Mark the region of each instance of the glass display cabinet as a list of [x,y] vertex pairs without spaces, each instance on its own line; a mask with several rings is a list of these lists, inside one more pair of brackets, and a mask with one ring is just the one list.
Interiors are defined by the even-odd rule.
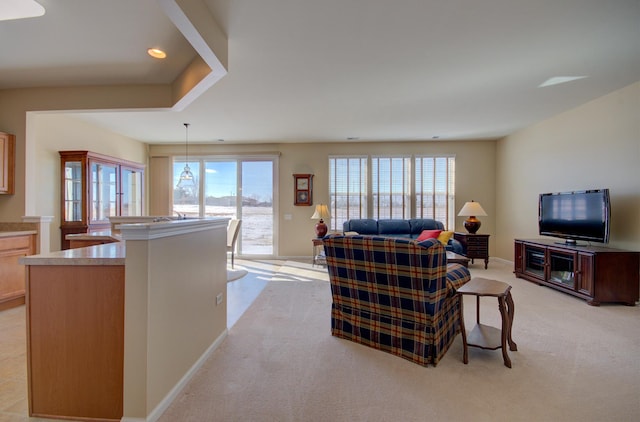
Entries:
[[143,214],[143,201],[144,165],[87,151],[60,151],[61,163],[61,249],[69,249],[69,242],[65,239],[68,234],[84,233],[110,229],[109,216],[138,216]]

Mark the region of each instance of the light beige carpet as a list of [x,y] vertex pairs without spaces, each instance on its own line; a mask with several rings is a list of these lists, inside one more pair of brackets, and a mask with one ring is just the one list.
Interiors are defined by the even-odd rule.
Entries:
[[[164,414],[160,421],[546,421],[637,421],[640,414],[640,308],[615,305],[591,307],[583,301],[513,277],[510,266],[493,261],[486,272],[480,265],[472,266],[472,275],[500,279],[511,284],[515,305],[514,336],[519,352],[510,352],[513,369],[504,368],[500,351],[470,350],[468,366],[462,363],[462,345],[460,335],[437,367],[424,368],[403,359],[330,336],[330,292],[326,274],[316,269],[283,266],[281,271],[286,281],[271,280],[251,307],[230,330],[228,337]],[[481,304],[482,322],[497,325],[499,321],[496,298],[483,298]],[[465,300],[465,320],[469,329],[475,322],[475,299]],[[306,282],[292,282],[289,274],[304,271]]]

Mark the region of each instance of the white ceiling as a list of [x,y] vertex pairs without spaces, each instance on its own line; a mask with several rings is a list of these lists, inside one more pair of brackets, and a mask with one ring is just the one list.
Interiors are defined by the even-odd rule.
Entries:
[[[184,122],[191,123],[189,137],[192,142],[310,142],[344,141],[348,136],[373,141],[423,140],[435,137],[444,140],[490,139],[505,135],[640,80],[640,0],[190,0],[203,1],[228,38],[228,74],[181,111],[73,113],[77,116],[126,136],[152,143],[184,141]],[[197,54],[155,0],[38,0],[47,10],[43,17],[0,22],[0,89],[44,86],[144,84],[170,83]],[[546,79],[559,76],[588,76],[568,83],[538,88]],[[168,52],[169,59],[161,62],[146,56],[146,48],[159,45]]]

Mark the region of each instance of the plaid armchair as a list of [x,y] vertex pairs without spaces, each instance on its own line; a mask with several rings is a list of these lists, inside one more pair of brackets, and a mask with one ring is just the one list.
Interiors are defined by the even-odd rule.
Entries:
[[332,293],[331,331],[334,336],[346,339],[402,357],[423,366],[433,363],[434,367],[446,352],[460,330],[459,317],[459,300],[455,291],[471,278],[467,268],[458,264],[447,264],[445,248],[433,238],[422,242],[408,239],[368,236],[328,236],[323,239]]

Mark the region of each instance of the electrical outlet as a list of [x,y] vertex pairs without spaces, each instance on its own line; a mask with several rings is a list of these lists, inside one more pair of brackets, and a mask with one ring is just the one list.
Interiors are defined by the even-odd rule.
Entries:
[[223,295],[224,294],[220,293],[216,296],[216,305],[218,305],[222,303],[223,299]]

